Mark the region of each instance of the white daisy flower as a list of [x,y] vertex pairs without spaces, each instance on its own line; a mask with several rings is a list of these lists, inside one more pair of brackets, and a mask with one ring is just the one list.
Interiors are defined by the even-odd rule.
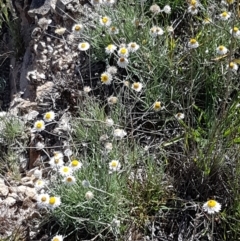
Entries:
[[188,47],[193,49],[194,48],[198,48],[199,46],[199,44],[197,40],[193,38],[189,40],[191,41],[188,42]]
[[212,23],[212,19],[208,17],[204,18],[202,23],[205,25],[208,24]]
[[166,29],[168,33],[173,33],[174,31],[174,30],[173,26],[167,26],[167,28]]
[[153,26],[150,30],[150,35],[153,37],[157,37],[159,34],[159,36],[164,34],[164,33],[163,29],[157,26]]
[[44,149],[45,145],[43,142],[38,141],[35,146],[36,151],[37,150],[41,150]]
[[90,44],[87,42],[81,42],[80,44],[79,42],[78,49],[81,51],[85,51],[89,49],[90,48]]
[[105,121],[106,126],[110,127],[114,125],[114,123],[113,119],[109,118],[106,118]]
[[41,179],[42,177],[42,170],[36,169],[33,174],[35,178]]
[[78,170],[82,168],[82,163],[80,161],[76,160],[72,160],[70,164],[70,166],[73,171]]
[[55,169],[57,169],[63,166],[64,164],[63,158],[58,158],[52,157],[49,162],[50,166]]
[[106,142],[104,146],[107,152],[111,151],[113,147],[112,143],[108,142]]
[[111,75],[115,75],[117,72],[117,68],[114,66],[108,66],[107,68],[107,72],[111,74]]
[[234,28],[230,30],[230,34],[234,36],[232,37],[238,38],[239,40],[240,36],[240,30],[236,27],[234,27]]
[[154,4],[150,7],[150,11],[155,14],[157,14],[161,12],[161,11],[160,7],[156,4]]
[[118,48],[115,46],[116,45],[110,44],[105,48],[105,52],[108,54],[114,53],[114,51]]
[[155,110],[156,112],[161,110],[162,109],[161,102],[160,101],[156,101],[153,105],[154,112]]
[[193,6],[198,7],[200,5],[198,0],[190,0],[189,3],[190,6]]
[[131,88],[137,92],[140,92],[141,91],[143,86],[142,83],[138,82],[134,82],[131,87]]
[[128,59],[124,57],[122,57],[118,59],[117,64],[118,66],[122,68],[126,68],[129,63]]
[[115,138],[119,140],[125,137],[127,134],[123,129],[115,129],[113,134],[114,138]]
[[107,26],[107,27],[111,25],[111,21],[112,22],[110,18],[106,16],[105,16],[101,18],[100,19],[100,24],[103,26]]
[[221,204],[214,200],[210,200],[208,201],[205,203],[204,203],[203,207],[204,211],[205,211],[209,214],[213,214],[219,212],[221,209]]
[[101,74],[101,80],[102,84],[109,85],[111,84],[112,80],[112,76],[109,72],[105,72]]
[[72,150],[71,150],[67,148],[67,149],[64,150],[64,155],[68,157],[69,157],[73,154]]
[[59,151],[55,151],[54,153],[54,157],[55,159],[59,159],[64,157],[63,153]]
[[135,42],[131,42],[128,44],[128,48],[129,52],[135,52],[141,47]]
[[128,57],[129,52],[127,48],[123,47],[121,47],[118,51],[118,55],[121,57]]
[[35,131],[39,132],[45,129],[45,124],[43,120],[39,120],[35,122],[34,125],[33,131]]
[[216,50],[217,52],[217,54],[221,55],[225,55],[228,51],[228,50],[225,46],[221,45],[222,46],[218,46]]
[[191,15],[195,15],[199,12],[198,11],[197,7],[190,5],[188,8],[188,13],[193,14]]
[[228,70],[229,69],[234,72],[237,72],[238,68],[238,65],[234,62],[230,62],[228,66]]
[[100,136],[99,141],[103,142],[107,140],[109,137],[107,134],[104,134]]
[[86,93],[88,93],[92,90],[89,86],[85,86],[83,89],[83,91]]
[[88,201],[92,200],[94,198],[94,194],[90,191],[88,191],[87,193],[86,191],[85,197]]
[[111,6],[112,5],[117,1],[115,0],[103,0],[104,2],[104,4]]
[[119,171],[121,167],[121,165],[119,161],[117,160],[112,160],[109,164],[109,169],[112,171]]
[[72,169],[71,167],[65,166],[61,166],[59,169],[59,173],[63,176],[67,176],[71,175],[73,170]]
[[34,187],[35,187],[36,190],[41,190],[45,185],[45,181],[41,180],[43,179],[38,179],[35,183]]
[[64,183],[68,185],[72,185],[76,183],[76,178],[74,176],[70,175],[68,176],[66,176],[63,180]]
[[224,12],[220,14],[220,19],[225,21],[229,19],[231,16],[231,12],[228,12],[224,11]]
[[74,24],[72,28],[72,30],[73,34],[77,36],[83,31],[84,27],[83,25],[79,23],[80,24]]
[[64,34],[66,30],[66,28],[57,28],[55,31],[56,34],[60,35],[60,36]]
[[44,193],[40,194],[37,196],[37,204],[39,208],[42,208],[47,207],[47,206],[49,202],[49,198],[50,198],[48,194]]
[[49,197],[49,199],[47,207],[51,209],[55,209],[56,207],[60,206],[61,202],[61,201],[60,197],[59,197],[51,196],[53,197]]
[[61,235],[57,235],[55,236],[50,240],[53,241],[63,241],[63,236]]
[[157,35],[163,35],[164,33],[163,29],[157,26],[155,27],[156,29],[155,30]]
[[113,26],[111,26],[108,30],[109,34],[118,34],[119,33],[119,29],[117,27]]
[[170,14],[171,12],[171,7],[169,5],[165,5],[163,9],[163,10],[166,14]]
[[184,119],[185,115],[182,113],[178,113],[175,115],[175,119],[176,117],[179,121],[180,120]]
[[43,118],[45,122],[49,122],[53,121],[55,117],[55,113],[52,111],[47,112],[45,113]]
[[118,98],[114,96],[109,96],[111,97],[108,97],[107,101],[109,105],[112,105],[117,103],[118,102]]

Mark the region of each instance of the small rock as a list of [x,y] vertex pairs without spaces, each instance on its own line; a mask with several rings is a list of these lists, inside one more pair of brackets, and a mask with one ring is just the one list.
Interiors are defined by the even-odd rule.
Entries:
[[8,206],[12,206],[16,203],[16,199],[12,197],[8,196],[10,197],[8,197],[4,200],[4,204],[6,204]]
[[9,192],[9,191],[8,187],[4,184],[0,183],[0,195],[5,196],[7,196]]
[[22,186],[15,187],[11,187],[9,188],[11,192],[16,193],[23,194],[32,199],[32,200],[36,200],[37,196],[37,192],[36,192],[35,188],[33,188],[21,185]]
[[12,197],[13,198],[17,201],[21,201],[20,200],[19,196],[15,193],[9,193],[8,197]]
[[4,179],[0,178],[0,184],[4,184],[4,182],[5,184]]
[[60,9],[60,12],[62,9],[62,12],[65,11],[67,5],[73,1],[74,0],[57,0],[56,6]]
[[44,16],[50,12],[50,10],[55,10],[56,4],[56,0],[33,0],[31,4],[30,9],[28,12],[29,16],[34,17],[36,15]]

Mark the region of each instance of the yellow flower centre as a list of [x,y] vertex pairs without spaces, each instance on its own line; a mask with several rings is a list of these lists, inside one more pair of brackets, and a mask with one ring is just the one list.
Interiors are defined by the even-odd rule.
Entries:
[[75,27],[75,31],[80,31],[81,29],[82,28],[78,25],[76,26]]
[[103,17],[102,20],[102,21],[105,25],[108,21],[108,18],[107,17]]
[[56,201],[56,198],[54,197],[50,197],[49,202],[49,204],[54,205]]
[[59,162],[59,159],[55,159],[54,162],[56,164],[60,163]]
[[133,86],[134,90],[135,89],[139,88],[139,83],[134,83]]
[[196,44],[197,40],[196,42],[196,39],[190,39],[190,43],[192,44]]
[[53,238],[53,241],[61,241],[57,238]]
[[112,28],[111,26],[111,31],[114,32],[117,30],[115,26],[113,26]]
[[205,23],[209,23],[210,22],[210,18],[205,18],[204,21]]
[[122,54],[126,54],[127,53],[127,49],[126,48],[122,48],[121,50],[120,48],[120,53]]
[[74,160],[70,163],[73,164],[71,165],[75,167],[79,165],[77,164],[80,163],[76,160]]
[[232,62],[230,62],[229,66],[230,68],[234,68],[234,63]]
[[67,177],[66,181],[67,179],[67,182],[72,182],[74,180],[70,177]]
[[39,123],[36,123],[36,127],[39,129],[43,127],[41,126],[43,126],[41,122],[37,122]]
[[114,168],[118,166],[118,162],[116,161],[112,161],[111,164],[112,167]]
[[180,118],[182,114],[181,113],[177,113],[177,118]]
[[156,102],[154,106],[155,109],[160,109],[161,107],[161,102]]
[[45,114],[45,118],[48,119],[52,118],[51,117],[51,112],[50,114],[49,112]]
[[227,17],[228,15],[228,13],[227,12],[223,12],[222,15],[222,17]]
[[48,199],[46,197],[42,197],[41,200],[43,202],[44,202]]
[[214,200],[209,200],[207,203],[208,207],[210,208],[214,208],[217,204],[218,203]]
[[222,51],[224,50],[224,46],[219,46],[219,50]]
[[107,78],[109,77],[105,74],[101,76],[101,81],[103,82],[107,82],[109,78]]
[[240,30],[236,27],[234,27],[233,30],[235,33],[239,31]]
[[197,3],[197,1],[195,0],[191,0],[190,4],[192,5],[196,5]]
[[132,43],[131,46],[131,48],[136,48],[136,44],[134,43]]
[[64,173],[68,173],[69,172],[69,168],[68,167],[64,167],[63,170]]
[[82,49],[86,48],[86,43],[82,43],[81,46],[81,48],[84,48]]
[[37,185],[41,185],[43,183],[40,179],[38,182],[37,180]]
[[113,46],[112,44],[108,45],[107,48],[108,50],[112,50]]
[[120,58],[119,61],[123,63],[124,61],[125,63],[125,58]]

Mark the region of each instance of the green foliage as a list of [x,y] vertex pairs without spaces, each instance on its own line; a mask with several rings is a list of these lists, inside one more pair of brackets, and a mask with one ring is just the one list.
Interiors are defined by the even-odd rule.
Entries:
[[3,22],[8,22],[10,21],[9,14],[10,6],[10,2],[7,0],[6,1],[2,1],[0,4],[0,30],[2,27]]

